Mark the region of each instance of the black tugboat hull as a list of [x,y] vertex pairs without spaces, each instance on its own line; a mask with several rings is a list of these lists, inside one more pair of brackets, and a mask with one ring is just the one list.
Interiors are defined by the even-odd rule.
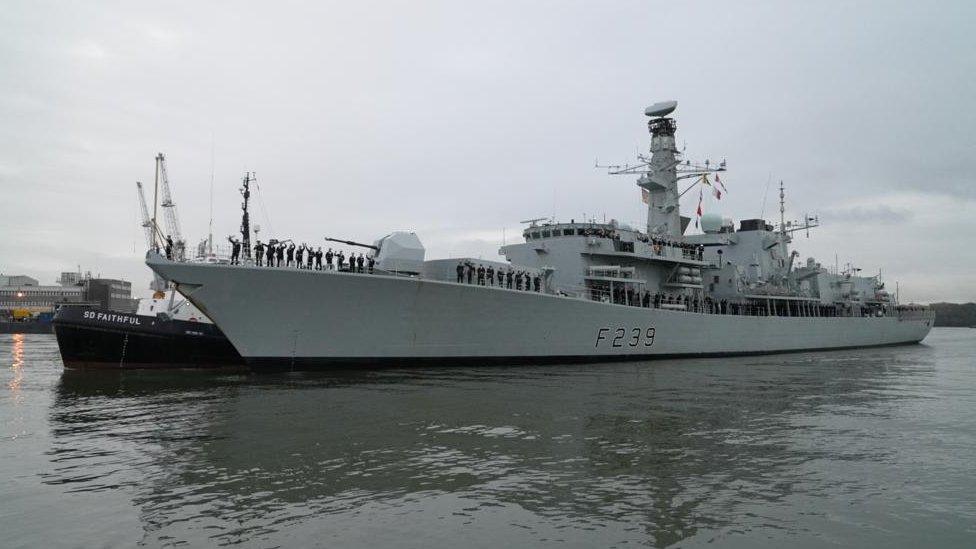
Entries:
[[67,306],[60,309],[52,322],[65,368],[77,369],[202,368],[227,368],[242,367],[244,361],[223,333],[214,324],[176,320],[165,320],[158,317],[121,313],[99,308]]

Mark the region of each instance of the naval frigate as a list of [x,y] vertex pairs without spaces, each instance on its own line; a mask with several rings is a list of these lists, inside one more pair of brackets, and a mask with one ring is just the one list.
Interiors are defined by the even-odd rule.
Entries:
[[[146,263],[219,326],[240,354],[252,366],[301,367],[358,364],[571,362],[759,354],[919,343],[930,331],[935,315],[928,307],[899,304],[877,276],[860,276],[857,269],[828,269],[812,258],[799,265],[790,246],[794,233],[816,227],[818,219],[807,216],[800,222],[785,221],[782,196],[778,226],[761,219],[743,219],[737,229],[731,219],[698,213],[702,234],[686,234],[690,217],[681,215],[679,181],[707,185],[709,176],[725,170],[725,165],[691,164],[675,146],[674,100],[647,107],[650,150],[635,166],[617,167],[611,173],[636,175],[647,210],[647,227],[640,229],[619,222],[532,220],[525,226],[521,242],[500,247],[500,262],[468,258],[426,259],[423,244],[414,232],[394,232],[365,247],[372,248],[376,269],[338,268],[270,268],[251,261],[248,245],[239,264],[197,263],[171,260],[150,249]],[[245,200],[242,235],[248,243],[250,231]]]

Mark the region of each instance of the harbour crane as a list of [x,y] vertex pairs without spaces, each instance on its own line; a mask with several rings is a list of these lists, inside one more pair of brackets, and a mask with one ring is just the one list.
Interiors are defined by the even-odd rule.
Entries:
[[136,182],[141,209],[142,221],[141,225],[144,229],[146,239],[147,249],[152,249],[154,246],[154,231],[152,221],[149,215],[143,189],[142,182]]
[[172,239],[174,243],[174,258],[181,260],[185,258],[185,241],[182,236],[181,230],[175,203],[173,201],[166,168],[165,156],[159,152],[156,158],[158,174],[161,185],[162,197],[161,205],[163,209],[163,215],[167,233]]
[[[156,229],[151,218],[150,218],[144,194],[144,190],[141,182],[136,182],[141,209],[142,219],[141,226],[144,228],[148,249],[158,249],[155,237]],[[154,273],[152,281],[149,288],[157,292],[165,292],[168,287],[167,282],[162,279],[158,274]]]

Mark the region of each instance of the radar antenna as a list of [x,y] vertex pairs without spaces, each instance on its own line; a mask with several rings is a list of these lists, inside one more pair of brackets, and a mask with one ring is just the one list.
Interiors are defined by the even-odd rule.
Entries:
[[520,221],[521,224],[529,224],[529,227],[533,227],[537,226],[537,223],[541,221],[546,221],[552,219],[547,217],[538,217],[540,218],[535,218],[527,220]]

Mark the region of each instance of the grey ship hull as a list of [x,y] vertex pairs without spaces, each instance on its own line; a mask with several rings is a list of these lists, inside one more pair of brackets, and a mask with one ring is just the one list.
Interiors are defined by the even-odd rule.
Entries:
[[170,262],[151,254],[146,263],[161,276],[178,284],[178,289],[219,326],[250,366],[299,366],[357,364],[455,363],[612,361],[660,358],[757,354],[919,343],[931,330],[932,318],[865,317],[803,318],[715,315],[624,306],[551,295],[412,278],[319,271]]

